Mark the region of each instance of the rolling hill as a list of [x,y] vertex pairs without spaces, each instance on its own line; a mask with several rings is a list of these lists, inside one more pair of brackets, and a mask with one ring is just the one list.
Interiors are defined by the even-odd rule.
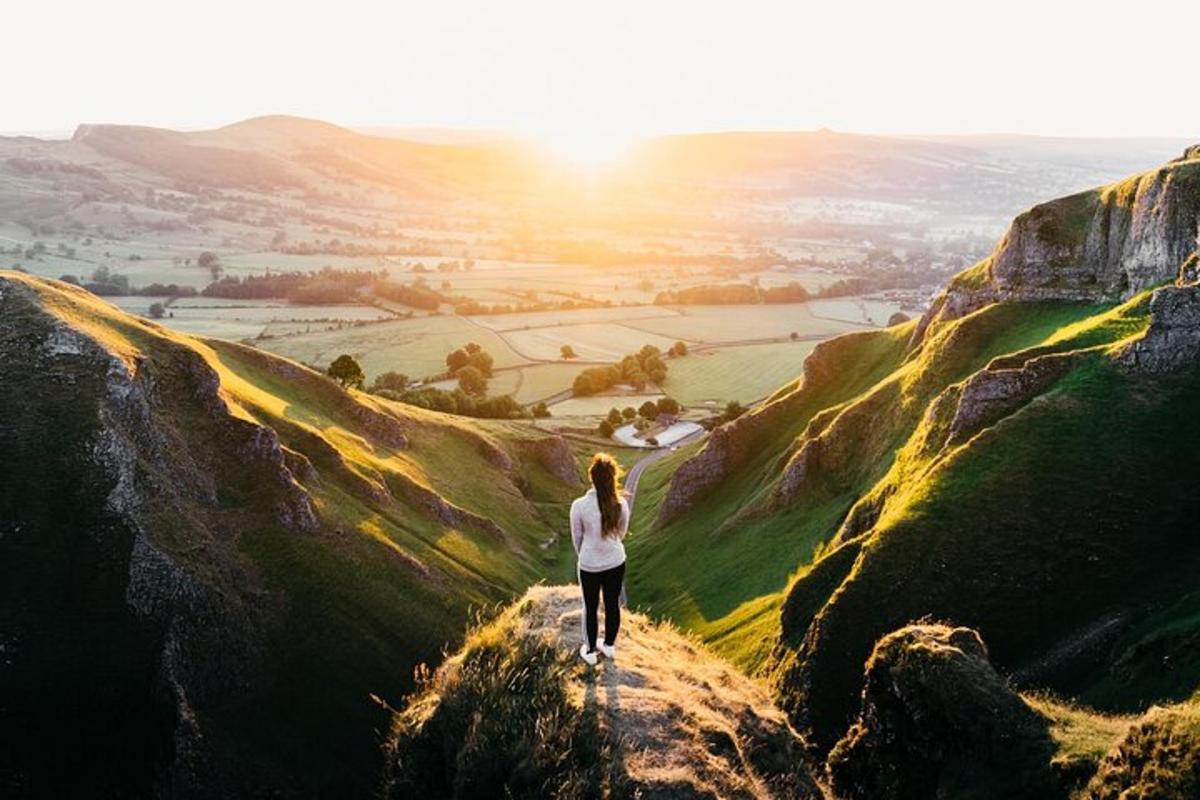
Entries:
[[575,458],[562,440],[501,424],[473,423],[343,390],[324,376],[248,347],[185,336],[125,313],[70,285],[3,271],[0,275],[0,451],[0,790],[5,796],[362,796],[375,787],[380,761],[377,732],[388,720],[384,706],[412,687],[413,669],[459,639],[473,609],[508,599],[547,575],[569,576],[565,542],[552,543],[579,480]]
[[638,521],[654,532],[631,542],[631,597],[696,632],[717,650],[772,682],[777,699],[820,758],[829,753],[861,716],[862,668],[883,636],[920,620],[943,620],[978,630],[991,663],[1022,690],[1049,690],[1105,713],[1143,712],[1153,703],[1186,702],[1200,686],[1200,664],[1193,655],[1198,502],[1190,484],[1200,464],[1200,432],[1189,411],[1200,396],[1200,286],[1196,282],[1200,152],[1191,147],[1180,159],[1112,185],[1034,207],[1018,216],[991,256],[954,279],[921,320],[882,331],[843,336],[815,349],[802,377],[750,414],[718,430],[702,448],[652,466],[641,481]]

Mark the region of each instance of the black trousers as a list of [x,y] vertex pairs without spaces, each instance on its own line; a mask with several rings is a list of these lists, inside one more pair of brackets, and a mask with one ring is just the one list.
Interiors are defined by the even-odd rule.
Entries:
[[584,599],[586,632],[589,651],[595,651],[598,632],[598,611],[600,594],[603,593],[605,612],[605,644],[610,646],[614,643],[620,627],[620,597],[627,565],[623,563],[616,567],[596,573],[579,570],[579,577]]

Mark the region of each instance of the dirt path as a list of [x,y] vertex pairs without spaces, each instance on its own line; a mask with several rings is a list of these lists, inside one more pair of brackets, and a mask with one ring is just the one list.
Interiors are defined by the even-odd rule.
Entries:
[[619,789],[613,796],[768,798],[815,798],[821,795],[801,766],[800,741],[791,733],[784,715],[771,701],[764,688],[671,627],[659,625],[639,613],[624,612],[615,661],[601,660],[597,667],[588,667],[574,655],[582,638],[582,616],[577,586],[532,587],[506,622],[511,628],[501,640],[527,635],[548,641],[578,662],[578,669],[570,673],[566,685],[582,712],[595,719],[599,734],[611,745],[604,755]]

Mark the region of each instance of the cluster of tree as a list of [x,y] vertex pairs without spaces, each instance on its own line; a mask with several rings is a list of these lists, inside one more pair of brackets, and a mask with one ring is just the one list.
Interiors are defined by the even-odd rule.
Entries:
[[811,293],[796,281],[783,286],[769,287],[765,288],[749,283],[739,283],[716,285],[702,285],[661,292],[656,295],[655,303],[661,305],[730,305],[788,303],[805,302],[811,298]]
[[445,361],[449,375],[458,378],[460,389],[472,395],[481,395],[486,393],[488,379],[492,378],[494,359],[476,342],[469,342],[462,348],[458,348],[447,355]]
[[393,244],[376,245],[351,242],[344,242],[337,238],[333,238],[327,241],[315,240],[288,244],[280,243],[278,252],[291,255],[332,255],[361,257],[396,256],[422,256],[439,255],[440,248],[430,243],[418,240],[414,243],[405,245]]
[[359,289],[373,285],[383,275],[369,270],[342,270],[326,267],[316,272],[300,272],[296,271],[244,276],[226,276],[205,287],[201,294],[208,297],[243,299],[286,299],[290,302],[309,304],[332,304],[349,302],[357,299]]
[[486,304],[470,298],[454,296],[446,298],[454,305],[456,313],[471,316],[548,311],[565,311],[589,308],[605,308],[614,306],[612,301],[591,298],[529,301],[507,304],[508,303]]
[[680,413],[682,406],[672,397],[662,397],[657,402],[647,400],[638,409],[628,406],[623,409],[611,408],[606,416],[598,425],[597,432],[605,438],[610,438],[618,427],[631,423],[640,418],[648,422],[653,421],[664,415],[674,416]]
[[448,301],[445,296],[420,282],[415,282],[411,284],[402,284],[383,281],[374,284],[373,292],[377,296],[419,309],[428,310],[437,310],[442,303]]
[[[400,402],[431,410],[471,417],[495,419],[517,419],[529,417],[529,413],[509,395],[502,395],[490,397],[470,393],[459,388],[448,391],[431,387],[423,387],[418,389],[399,391],[384,389],[376,392],[381,396]],[[550,414],[542,405],[546,415]]]
[[606,390],[619,383],[627,383],[640,391],[650,382],[660,384],[666,379],[667,367],[663,361],[661,350],[651,345],[646,345],[637,353],[626,356],[618,364],[600,367],[592,367],[584,370],[573,380],[572,391],[575,396],[593,395]]
[[128,276],[115,273],[106,265],[101,265],[92,272],[89,280],[82,282],[74,279],[74,276],[64,275],[61,279],[67,282],[74,283],[99,296],[120,296],[135,293],[129,282]]
[[714,427],[736,419],[746,413],[747,409],[738,401],[729,401],[721,413],[708,422],[710,427]]

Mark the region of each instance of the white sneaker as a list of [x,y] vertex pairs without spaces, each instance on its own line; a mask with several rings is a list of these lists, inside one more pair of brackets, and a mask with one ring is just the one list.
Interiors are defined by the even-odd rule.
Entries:
[[585,662],[591,666],[595,666],[598,661],[598,657],[597,652],[588,650],[588,644],[582,644],[579,652],[580,656]]
[[601,653],[609,660],[615,660],[615,645],[610,645],[603,643],[599,643],[598,647]]

